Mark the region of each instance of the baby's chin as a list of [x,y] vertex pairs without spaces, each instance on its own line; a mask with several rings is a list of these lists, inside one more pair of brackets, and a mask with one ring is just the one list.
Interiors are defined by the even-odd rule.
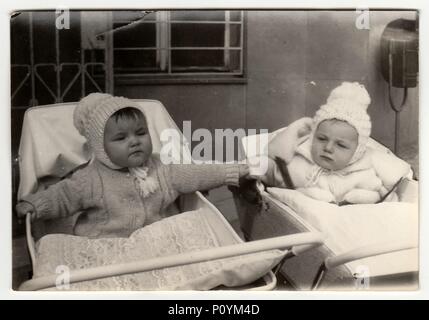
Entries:
[[326,170],[335,171],[340,170],[337,166],[335,162],[333,160],[327,161],[329,160],[319,159],[319,158],[315,160],[315,163],[322,168]]
[[131,168],[145,166],[147,163],[148,159],[145,157],[138,157],[140,158],[128,159],[128,167]]

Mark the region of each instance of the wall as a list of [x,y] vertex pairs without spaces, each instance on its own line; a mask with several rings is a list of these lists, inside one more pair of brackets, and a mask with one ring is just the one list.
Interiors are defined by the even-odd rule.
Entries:
[[[245,85],[215,85],[205,84],[203,85],[181,85],[143,86],[124,86],[116,87],[115,94],[122,95],[132,98],[156,99],[162,102],[181,130],[184,121],[191,121],[192,131],[201,128],[209,129],[213,134],[215,129],[228,128],[235,130],[239,128],[245,128],[246,124],[245,120],[246,90]],[[221,157],[219,154],[215,159],[219,161],[230,161],[235,159]],[[195,141],[191,144],[194,146],[200,142]],[[216,147],[213,140],[213,148],[217,148]]]
[[[395,115],[389,105],[386,82],[382,79],[379,69],[379,45],[381,34],[388,22],[401,17],[415,19],[415,12],[403,12],[379,11],[370,13],[370,30],[359,30],[355,25],[357,14],[353,11],[248,11],[247,16],[247,84],[221,85],[172,85],[148,86],[132,85],[116,87],[116,93],[135,98],[152,98],[162,101],[180,127],[183,120],[192,120],[192,128],[264,128],[271,130],[279,128],[302,116],[312,116],[319,106],[325,102],[329,92],[343,81],[358,81],[365,84],[372,98],[372,103],[369,110],[373,123],[373,137],[393,149]],[[410,89],[408,102],[400,117],[400,142],[403,150],[407,146],[416,146],[418,139],[418,89]],[[400,98],[400,90],[395,89],[394,95]]]

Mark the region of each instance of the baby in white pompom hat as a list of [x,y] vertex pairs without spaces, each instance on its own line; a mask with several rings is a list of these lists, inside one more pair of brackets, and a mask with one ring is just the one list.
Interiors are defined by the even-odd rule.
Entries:
[[[344,82],[331,92],[327,100],[326,104],[322,105],[313,118],[303,118],[296,121],[283,131],[273,138],[269,145],[269,154],[271,158],[279,157],[285,161],[293,186],[298,190],[315,199],[339,204],[344,203],[375,203],[384,198],[391,186],[385,186],[374,168],[371,157],[367,153],[367,144],[371,131],[371,122],[367,109],[371,101],[370,97],[364,86],[356,82]],[[262,179],[271,186],[280,187],[287,187],[277,166],[271,161],[267,175]],[[390,198],[394,197],[393,193]]]

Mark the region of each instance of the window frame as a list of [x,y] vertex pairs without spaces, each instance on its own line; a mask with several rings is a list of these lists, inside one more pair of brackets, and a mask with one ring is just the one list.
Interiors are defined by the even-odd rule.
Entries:
[[[133,47],[114,48],[112,39],[110,48],[112,59],[115,50],[156,50],[157,54],[157,62],[159,62],[161,67],[167,68],[167,72],[151,73],[117,73],[113,67],[113,74],[115,85],[144,84],[228,84],[243,84],[247,83],[246,47],[247,29],[247,16],[246,11],[240,10],[241,14],[241,20],[235,21],[207,21],[199,20],[193,21],[171,20],[170,15],[171,11],[158,11],[156,21],[138,21],[133,23],[155,23],[157,32],[156,39],[157,42],[155,47],[143,47],[139,48]],[[173,47],[171,44],[171,23],[209,23],[225,24],[227,28],[230,24],[237,24],[241,26],[240,31],[240,46],[236,47],[230,47],[230,44],[219,47]],[[203,50],[224,50],[226,55],[226,50],[235,50],[240,51],[240,58],[239,65],[241,70],[237,72],[171,72],[171,50],[188,50],[190,49]],[[167,34],[168,38],[160,36],[159,29],[164,28],[163,35]],[[112,23],[122,23],[127,22],[124,20],[112,21]],[[224,10],[227,18],[232,10]],[[158,15],[164,15],[161,21],[158,20]],[[228,33],[224,42],[229,41]],[[162,52],[167,52],[163,56]],[[167,43],[168,47],[164,47]],[[229,59],[225,56],[225,60]]]

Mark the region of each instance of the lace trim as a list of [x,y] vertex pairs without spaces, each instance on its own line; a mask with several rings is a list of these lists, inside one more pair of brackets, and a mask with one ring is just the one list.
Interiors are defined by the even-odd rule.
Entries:
[[[57,266],[62,265],[67,266],[70,270],[81,269],[159,257],[211,248],[219,246],[218,237],[222,235],[211,230],[202,210],[197,210],[176,215],[154,223],[136,231],[128,238],[116,238],[90,239],[83,237],[56,234],[43,237],[37,244],[37,264],[34,271],[35,278],[56,273]],[[264,252],[236,257],[205,262],[177,267],[167,268],[145,272],[71,284],[69,290],[206,290],[221,285],[232,286],[245,284],[255,280],[268,272],[283,256],[284,252],[277,250]]]

